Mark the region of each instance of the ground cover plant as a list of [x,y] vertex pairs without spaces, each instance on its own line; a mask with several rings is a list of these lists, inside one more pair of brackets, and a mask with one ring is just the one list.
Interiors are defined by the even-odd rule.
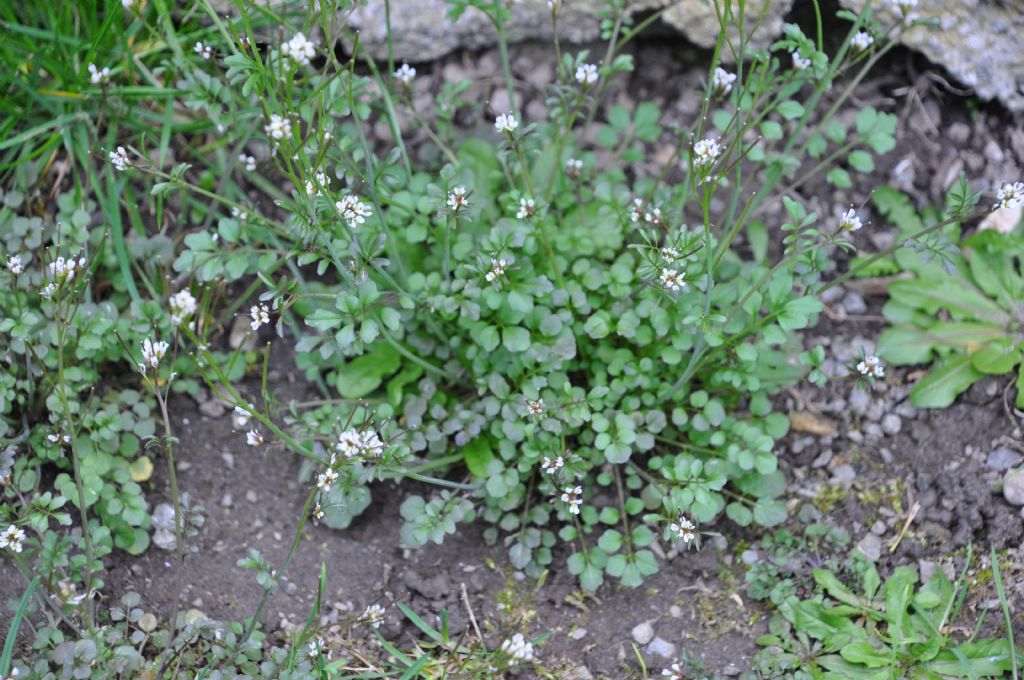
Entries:
[[[412,489],[401,504],[402,538],[410,548],[440,543],[474,520],[529,579],[565,569],[591,594],[609,582],[634,589],[663,567],[664,547],[689,551],[734,526],[775,528],[789,518],[775,446],[791,424],[772,400],[799,381],[824,384],[824,348],[805,350],[797,332],[816,323],[822,293],[890,259],[925,279],[894,284],[888,316],[926,329],[940,302],[912,292],[960,286],[938,266],[945,263],[995,301],[982,306],[957,295],[943,309],[993,342],[959,355],[939,342],[908,357],[895,336],[848,367],[865,388],[885,376],[884,363],[922,363],[933,349],[964,375],[1010,372],[1020,361],[1013,299],[1020,286],[1013,238],[980,234],[961,256],[949,235],[965,220],[1024,201],[1024,186],[1007,183],[991,198],[963,176],[931,219],[911,221],[892,247],[851,260],[862,219],[855,205],[832,217],[809,210],[793,192],[816,179],[844,188],[894,147],[895,117],[868,105],[855,110],[850,93],[914,23],[907,1],[885,14],[840,12],[846,35],[833,47],[792,23],[768,50],[749,47],[761,24],[742,4],[717,3],[722,29],[709,59],[699,116],[683,125],[667,124],[656,104],[606,105],[607,83],[634,67],[626,48],[657,15],[635,21],[621,1],[607,4],[603,53],[552,45],[557,79],[547,94],[548,118],[529,121],[521,110],[503,36],[509,10],[501,0],[450,3],[453,18],[471,6],[488,15],[500,38],[509,109],[493,110],[446,87],[429,118],[414,107],[415,68],[365,53],[346,25],[347,1],[267,8],[239,1],[227,15],[205,0],[181,11],[166,2],[99,2],[3,8],[5,79],[0,225],[6,284],[0,292],[2,491],[0,546],[30,586],[16,605],[0,670],[23,677],[499,677],[517,667],[552,674],[533,658],[545,636],[526,633],[529,613],[511,605],[466,637],[395,603],[419,633],[416,646],[402,650],[376,632],[383,658],[371,660],[351,644],[356,631],[376,631],[384,614],[379,603],[351,615],[337,641],[324,642],[318,625],[326,568],[309,619],[281,646],[263,638],[258,622],[302,545],[309,522],[343,530],[371,506],[381,482],[398,479]],[[173,548],[176,573],[200,544],[205,511],[177,482],[175,396],[206,391],[231,409],[240,447],[265,447],[301,456],[306,500],[284,563],[273,564],[255,547],[239,561],[265,591],[256,613],[240,622],[221,622],[190,614],[177,594],[171,612],[148,612],[136,594],[107,594],[104,562],[118,551],[137,556],[158,539]],[[271,355],[286,345],[323,398],[300,405],[280,399],[268,378]],[[785,619],[811,585],[771,590],[782,561],[751,572],[750,587],[776,603]],[[156,465],[165,466],[172,504],[163,517],[142,492]],[[916,401],[937,406],[950,401],[973,380],[945,387],[918,382]],[[846,622],[842,637],[824,640],[829,652],[867,640],[875,631]],[[877,583],[858,601],[870,618],[905,615],[907,601],[872,609]],[[983,643],[1001,649],[1000,671],[1016,669],[1012,639]],[[31,642],[15,660],[14,637],[32,619]],[[780,225],[762,218],[772,205],[783,207]],[[416,132],[431,140],[418,149],[405,142]],[[951,602],[949,584],[927,585]],[[901,571],[888,580],[901,589],[910,576]],[[391,139],[369,135],[378,124]]]

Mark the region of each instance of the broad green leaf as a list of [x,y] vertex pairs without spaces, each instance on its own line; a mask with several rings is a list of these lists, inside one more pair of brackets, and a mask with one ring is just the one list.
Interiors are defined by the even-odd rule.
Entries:
[[910,393],[912,403],[919,408],[943,408],[952,404],[956,397],[984,375],[975,369],[969,355],[959,355],[945,361],[916,383]]

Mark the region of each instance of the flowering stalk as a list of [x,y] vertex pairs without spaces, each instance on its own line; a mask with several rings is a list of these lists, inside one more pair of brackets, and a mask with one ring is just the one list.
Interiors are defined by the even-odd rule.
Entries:
[[[554,253],[547,227],[543,219],[534,220],[534,223],[538,228],[543,244],[547,252],[551,268],[552,274],[561,288],[565,289],[565,283]],[[510,134],[511,142],[519,162],[520,170],[527,188],[531,196],[536,196],[533,185],[528,166],[518,140],[514,136]]]

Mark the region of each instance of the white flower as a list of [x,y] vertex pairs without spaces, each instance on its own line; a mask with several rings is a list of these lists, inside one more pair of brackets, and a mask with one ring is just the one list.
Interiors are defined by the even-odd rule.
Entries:
[[195,313],[197,309],[197,303],[195,298],[189,290],[185,289],[175,294],[170,297],[169,302],[171,320],[173,324],[178,325],[185,319]]
[[79,604],[85,600],[86,594],[78,594],[76,585],[69,579],[62,579],[58,584],[58,596],[64,603],[74,606]]
[[544,404],[543,399],[534,400],[526,399],[527,413],[532,416],[542,416],[544,413]]
[[372,207],[368,204],[362,202],[358,195],[349,194],[335,204],[337,210],[349,227],[354,229],[359,225],[365,223],[365,219],[372,215]]
[[201,42],[196,42],[193,49],[196,54],[201,56],[204,60],[208,60],[212,55],[212,46],[205,44]]
[[[231,212],[231,216],[241,221],[245,221],[248,217],[248,213],[241,210],[236,206],[232,206]],[[214,238],[216,241],[216,234]]]
[[321,653],[322,648],[324,644],[324,640],[320,637],[315,639],[311,639],[308,644],[308,656],[312,659],[317,658]]
[[873,44],[874,40],[873,36],[869,33],[864,31],[860,31],[851,39],[851,47],[857,52],[861,52],[865,51]]
[[19,275],[24,271],[24,267],[22,259],[20,255],[13,255],[8,257],[6,267],[15,276]]
[[94,64],[90,63],[88,66],[88,70],[90,74],[90,82],[93,84],[98,84],[108,81],[110,74],[110,70],[107,66],[99,70]]
[[247,445],[255,447],[260,445],[264,442],[264,438],[258,430],[252,429],[254,430],[249,430],[246,434],[246,441]]
[[673,247],[666,246],[661,249],[661,253],[666,260],[673,261],[678,259],[682,256],[679,251]]
[[321,505],[317,502],[314,506],[311,512],[311,515],[315,522],[321,520],[326,515]]
[[378,433],[374,430],[366,430],[362,433],[363,439],[362,445],[364,454],[374,457],[379,457],[384,453],[385,445]]
[[695,525],[683,516],[680,516],[677,522],[672,523],[669,528],[676,536],[677,540],[681,540],[687,544],[695,539],[695,532],[694,534]]
[[811,67],[811,60],[808,58],[802,55],[797,51],[793,51],[791,56],[794,68],[799,71],[803,71]]
[[350,459],[364,454],[377,458],[383,454],[385,446],[378,433],[373,428],[361,431],[354,429],[348,429],[340,434],[335,449],[346,458]]
[[114,165],[115,169],[119,171],[124,171],[130,163],[126,150],[123,146],[118,146],[116,150],[109,153],[108,157],[110,162]]
[[645,214],[643,198],[635,197],[631,207],[630,218],[633,223],[638,222]]
[[650,211],[644,214],[644,218],[645,222],[657,225],[661,223],[661,212],[659,208],[655,208]]
[[877,378],[883,378],[885,374],[885,365],[877,356],[869,355],[857,364],[856,368],[862,375]]
[[237,429],[242,429],[246,427],[250,420],[251,416],[249,412],[240,406],[235,406],[233,410],[232,417],[233,426]]
[[712,79],[712,86],[715,92],[720,95],[725,95],[731,92],[737,76],[719,67],[716,69]]
[[519,124],[516,118],[511,114],[503,114],[505,113],[497,115],[495,122],[495,127],[498,132],[505,132],[511,134],[517,129]]
[[367,623],[371,626],[376,629],[383,623],[385,611],[384,607],[376,603],[366,607],[359,619],[360,622]]
[[577,67],[575,74],[575,78],[578,83],[589,86],[597,82],[599,75],[597,65],[586,63]]
[[521,661],[532,661],[534,657],[532,643],[526,640],[521,633],[515,633],[512,638],[504,640],[499,650],[510,657],[511,664],[514,665]]
[[992,208],[999,208],[1020,207],[1024,206],[1024,183],[1020,182],[1003,183],[998,191],[996,195],[997,201]]
[[318,171],[315,175],[315,180],[306,180],[305,189],[308,196],[320,196],[322,192],[319,187],[327,185],[327,178],[326,173],[322,171]]
[[583,164],[582,160],[571,158],[566,162],[566,169],[572,177],[578,177],[582,174]]
[[44,298],[51,299],[53,295],[56,290],[55,284],[49,283],[40,290],[40,295]]
[[317,487],[321,489],[325,493],[329,491],[331,487],[337,480],[340,475],[332,469],[328,468],[317,477]]
[[516,219],[523,220],[532,217],[535,211],[535,202],[533,198],[523,197],[525,198],[520,198],[519,209],[516,215]]
[[889,3],[899,11],[905,17],[909,15],[910,10],[916,8],[918,5],[918,0],[889,0]]
[[0,549],[9,548],[12,552],[21,553],[23,549],[23,543],[26,537],[25,531],[12,524],[7,529],[0,533]]
[[662,268],[660,276],[660,280],[663,286],[671,291],[676,292],[685,289],[687,285],[684,280],[685,274],[674,269],[670,268]]
[[286,57],[300,65],[308,65],[311,58],[315,56],[315,44],[306,38],[302,32],[296,34],[287,42],[282,45],[281,50],[282,54]]
[[149,338],[142,340],[141,351],[143,362],[139,367],[144,374],[149,366],[154,369],[159,368],[159,364],[167,352],[169,345],[166,341],[160,341],[154,342]]
[[85,258],[81,258],[76,261],[73,257],[65,259],[64,257],[58,257],[48,265],[49,278],[59,285],[59,284],[72,281],[75,277],[76,273],[86,268],[87,262]]
[[270,323],[269,310],[266,304],[262,304],[260,305],[253,305],[250,309],[250,316],[252,320],[250,324],[253,331],[258,330],[262,325],[266,325]]
[[844,213],[840,220],[838,227],[840,231],[846,230],[853,231],[859,231],[862,227],[862,223],[853,208],[851,208]]
[[580,514],[580,507],[582,503],[582,495],[583,491],[581,486],[576,486],[574,487],[565,487],[564,491],[560,497],[562,501],[568,504],[569,513],[576,515]]
[[488,271],[485,277],[488,282],[493,282],[504,276],[507,264],[504,258],[497,259],[491,258],[492,269]]
[[545,474],[554,474],[564,466],[564,460],[561,455],[554,458],[544,457],[542,464],[542,468]]
[[54,444],[58,444],[62,442],[66,444],[70,444],[71,440],[71,436],[67,434],[57,433],[52,433],[47,436],[48,441]]
[[661,675],[669,680],[684,680],[684,675],[679,663],[674,663],[668,668],[663,669]]
[[246,172],[251,172],[255,171],[257,164],[256,160],[253,156],[244,154],[240,154],[238,158],[239,162],[244,164]]
[[416,69],[407,63],[403,63],[394,73],[394,77],[406,86],[410,86],[417,75]]
[[708,138],[699,141],[694,144],[693,155],[694,155],[693,162],[698,170],[707,170],[715,163],[722,153],[721,147],[716,139]]
[[265,127],[266,134],[275,140],[280,140],[291,135],[291,123],[289,119],[276,114],[272,114],[269,122]]
[[131,9],[134,4],[136,0],[121,0],[121,3],[124,9],[127,10]]
[[453,211],[459,211],[469,207],[469,200],[466,194],[466,188],[462,186],[457,186],[448,194],[447,201],[447,206]]

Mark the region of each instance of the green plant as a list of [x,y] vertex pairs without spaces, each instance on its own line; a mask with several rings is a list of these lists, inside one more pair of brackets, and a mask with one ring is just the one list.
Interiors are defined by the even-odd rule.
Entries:
[[779,605],[779,614],[770,621],[770,634],[759,639],[757,643],[768,648],[757,655],[751,677],[839,678],[954,678],[1003,677],[1016,667],[1022,652],[1013,648],[1011,632],[1008,639],[976,639],[977,630],[965,640],[956,640],[954,630],[966,593],[965,571],[954,585],[938,570],[927,583],[918,587],[916,570],[898,566],[883,585],[873,565],[867,565],[857,590],[846,587],[829,569],[817,569],[813,572],[818,594],[804,600],[792,595]]
[[[889,300],[882,311],[891,325],[879,339],[880,350],[888,361],[896,365],[937,363],[911,390],[911,400],[916,406],[938,408],[950,405],[957,396],[986,375],[1004,375],[1017,370],[1017,405],[1024,408],[1024,368],[1020,365],[1024,350],[1024,321],[1018,301],[1024,292],[1024,275],[1020,263],[1024,248],[1024,237],[985,229],[963,240],[958,253],[949,240],[942,248],[942,260],[924,260],[916,252],[897,253],[897,265],[913,274],[911,278],[892,282],[889,286]],[[887,207],[882,211],[905,230],[916,230],[920,225],[937,219],[936,211],[926,211],[920,218],[901,195],[888,191],[875,199]]]
[[814,583],[812,576],[814,569],[826,569],[836,574],[845,581],[855,575],[862,566],[854,559],[846,556],[848,545],[850,541],[849,534],[841,528],[817,523],[812,523],[803,528],[802,535],[796,535],[784,528],[762,537],[754,559],[745,574],[747,596],[757,600],[770,600],[774,605],[779,605],[792,595],[805,595],[813,591]]

